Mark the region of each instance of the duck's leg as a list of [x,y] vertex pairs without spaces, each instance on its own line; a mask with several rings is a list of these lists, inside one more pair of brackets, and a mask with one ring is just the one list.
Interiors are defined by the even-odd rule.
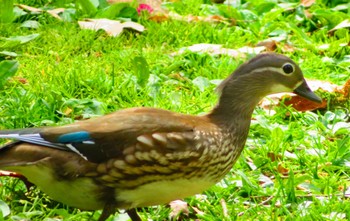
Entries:
[[116,205],[112,204],[114,203],[109,204],[107,203],[104,207],[102,211],[102,213],[98,220],[99,221],[105,221],[108,217],[116,212]]
[[134,208],[132,209],[126,210],[127,214],[128,214],[132,221],[142,221],[140,217],[137,213],[136,209]]

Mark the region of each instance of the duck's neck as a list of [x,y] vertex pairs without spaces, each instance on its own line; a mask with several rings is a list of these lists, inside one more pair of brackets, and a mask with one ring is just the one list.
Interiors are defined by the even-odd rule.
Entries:
[[255,108],[259,102],[265,95],[265,91],[262,91],[261,82],[260,80],[256,85],[251,83],[255,81],[251,81],[242,79],[237,80],[231,79],[231,81],[228,81],[222,90],[222,93],[219,100],[218,104],[212,111],[208,116],[210,118],[216,123],[230,132],[235,134],[240,133],[247,134],[251,119],[252,114]]

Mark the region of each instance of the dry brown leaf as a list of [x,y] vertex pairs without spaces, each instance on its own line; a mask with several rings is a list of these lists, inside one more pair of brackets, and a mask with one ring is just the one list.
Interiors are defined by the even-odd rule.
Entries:
[[184,201],[180,200],[176,200],[169,203],[171,210],[170,215],[169,215],[171,220],[175,219],[176,218],[181,214],[188,216],[189,214],[188,204]]
[[307,18],[311,19],[313,16],[313,14],[308,11],[310,10],[307,9],[303,11],[305,12],[304,13]]
[[335,31],[339,29],[346,28],[350,28],[350,19],[346,19],[340,23],[330,30],[327,32],[331,34]]
[[310,190],[305,187],[301,185],[297,185],[296,188],[298,190],[305,191],[306,192],[310,192],[308,191]]
[[[259,185],[263,188],[270,186],[272,186],[274,183],[270,177],[263,174],[261,174],[258,179],[259,183]],[[274,178],[274,176],[271,177]]]
[[29,6],[22,4],[17,4],[18,7],[24,10],[31,12],[38,13],[42,13],[46,12],[52,16],[57,19],[62,20],[62,18],[58,15],[63,12],[64,12],[65,9],[63,8],[58,8],[50,10],[45,10]]
[[305,7],[309,7],[315,3],[315,0],[302,0],[300,1],[301,5],[303,5]]
[[321,178],[325,177],[329,177],[329,173],[321,171],[322,172],[318,172],[317,175],[319,177],[323,177]]
[[342,86],[339,86],[335,84],[333,84],[329,82],[317,80],[307,80],[307,82],[310,88],[314,91],[319,89],[326,92],[334,92],[338,91],[342,89]]
[[257,169],[257,166],[252,162],[247,162],[248,165],[252,171],[253,171]]
[[12,78],[14,79],[12,80],[14,80],[22,84],[27,84],[28,82],[29,81],[25,78],[16,76]]
[[193,207],[192,205],[192,209],[196,212],[196,214],[203,216],[205,213],[197,208],[198,207]]
[[189,15],[183,16],[173,12],[171,12],[168,14],[170,18],[177,20],[185,21],[190,22],[197,22],[201,21],[204,22],[221,23],[221,22],[224,23],[231,25],[235,24],[236,22],[232,20],[228,19],[218,15],[204,16],[199,16]]
[[164,14],[157,14],[155,15],[151,15],[148,19],[152,21],[160,23],[161,22],[163,22],[169,20],[169,16],[168,16]]
[[[309,111],[326,108],[327,104],[327,100],[323,99],[322,103],[316,103],[299,96],[292,93],[277,93],[279,94],[270,95],[263,99],[259,104],[259,106],[267,110],[272,110],[274,106],[277,106],[283,99],[285,105],[292,105],[292,107],[299,111]],[[332,93],[340,93],[345,95],[349,95],[350,85],[350,80],[344,86],[340,86],[333,84],[329,82],[316,80],[307,80],[307,82],[312,91],[320,90],[320,91]]]
[[120,35],[125,28],[132,29],[139,32],[143,32],[145,29],[143,25],[133,22],[130,21],[122,23],[121,22],[116,20],[102,19],[88,19],[85,21],[78,21],[79,26],[83,29],[87,29],[94,30],[96,31],[101,29],[106,31],[107,34],[114,37]]
[[259,46],[263,46],[267,49],[265,50],[272,52],[270,51],[275,51],[277,48],[277,42],[274,40],[267,40],[265,41],[260,42],[256,45]]
[[281,47],[282,52],[293,52],[297,49],[295,47],[290,44],[286,43]]
[[287,168],[283,167],[281,163],[279,163],[277,167],[277,171],[281,174],[286,175],[288,175],[289,171]]
[[224,217],[229,218],[229,215],[226,202],[224,199],[221,199],[220,202],[223,212]]
[[342,89],[340,91],[343,95],[344,93],[344,97],[349,98],[350,96],[350,78],[344,85]]
[[278,161],[282,159],[282,155],[280,154],[276,154],[272,152],[268,152],[270,153],[267,153],[267,155],[273,163],[275,161],[277,160],[278,160]]
[[284,104],[287,106],[291,106],[298,111],[304,112],[307,111],[311,111],[319,109],[323,109],[327,107],[327,102],[324,98],[322,102],[323,103],[317,103],[309,100],[300,96],[296,95],[297,96],[291,96],[291,98],[290,99],[286,99],[284,100]]
[[294,52],[295,50],[295,48],[291,45],[287,43],[284,43],[284,42],[286,39],[286,37],[272,37],[274,38],[269,38],[262,41],[256,44],[258,45],[255,46],[263,46],[265,47],[267,51],[275,51],[278,47],[284,52]]
[[[310,87],[313,91],[318,90],[325,92],[341,94],[342,95],[347,99],[349,95],[350,85],[350,80],[347,81],[343,86],[339,86],[331,83],[329,82],[313,80],[312,81],[308,81],[308,83]],[[322,103],[316,103],[299,96],[293,95],[290,100],[285,100],[284,104],[288,105],[292,105],[296,110],[303,111],[311,111],[313,110],[326,108],[327,106],[328,101],[324,99],[323,99]]]
[[266,49],[265,48],[264,46],[256,47],[250,47],[246,46],[238,49],[233,49],[223,48],[222,45],[218,44],[212,44],[202,43],[200,44],[195,44],[191,46],[182,48],[177,52],[172,53],[171,55],[173,56],[182,54],[187,51],[207,53],[213,55],[226,55],[231,56],[235,58],[242,58],[246,57],[246,54],[258,54]]
[[204,17],[204,21],[209,22],[215,22],[220,23],[218,22],[226,21],[227,19],[221,16],[217,15],[210,15],[212,16]]
[[47,13],[56,18],[60,20],[62,20],[62,19],[59,15],[59,14],[64,12],[66,10],[63,8],[55,8],[57,9],[47,10]]
[[22,4],[18,4],[15,6],[19,6],[18,7],[27,11],[38,13],[44,12],[42,11],[44,10],[37,8],[33,7]]
[[96,57],[102,57],[103,55],[103,53],[101,52],[95,52],[94,55]]
[[168,77],[176,80],[180,82],[191,82],[190,80],[179,73],[172,73],[168,75]]

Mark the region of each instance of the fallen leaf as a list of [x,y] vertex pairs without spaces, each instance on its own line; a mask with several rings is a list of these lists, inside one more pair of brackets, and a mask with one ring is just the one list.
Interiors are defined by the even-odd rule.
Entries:
[[204,22],[221,23],[225,23],[229,25],[234,25],[237,23],[231,19],[228,19],[224,17],[218,15],[202,16],[189,15],[183,16],[173,12],[169,12],[168,14],[171,19],[185,21],[190,23],[193,22],[197,22],[201,21]]
[[59,14],[64,12],[66,10],[63,8],[58,8],[54,9],[45,11],[52,16],[60,20],[62,20],[62,19],[59,15]]
[[229,215],[226,202],[224,199],[221,199],[220,202],[223,212],[224,217],[229,218]]
[[278,161],[282,159],[282,155],[280,154],[276,154],[272,152],[268,152],[270,153],[267,153],[267,155],[273,163],[275,161],[277,160],[278,160]]
[[274,185],[274,183],[269,177],[262,174],[261,174],[258,179],[259,181],[260,186],[263,188],[270,187]]
[[233,49],[223,48],[222,45],[218,44],[212,44],[203,43],[199,44],[195,44],[191,46],[181,48],[178,52],[175,52],[171,54],[173,56],[182,54],[186,52],[186,51],[197,52],[207,53],[213,55],[225,55],[230,56],[235,58],[239,58],[246,57],[246,54],[258,54],[266,49],[264,46],[256,47],[250,47],[246,46],[238,49]]
[[294,153],[288,152],[290,151],[285,151],[284,153],[284,157],[288,158],[289,159],[294,159],[294,160],[298,159],[297,155]]
[[291,96],[290,99],[286,99],[284,100],[284,104],[288,106],[291,106],[298,111],[304,112],[307,111],[311,111],[319,109],[323,109],[327,107],[327,102],[324,98],[322,102],[323,103],[317,103],[309,100],[305,98],[298,95],[294,96]]
[[347,214],[345,213],[336,212],[332,212],[329,214],[322,214],[322,217],[326,220],[347,220]]
[[268,41],[263,41],[258,43],[257,46],[263,46],[267,49],[265,50],[272,52],[270,51],[275,51],[277,48],[277,42],[274,40],[266,40]]
[[122,32],[125,28],[130,29],[132,29],[139,32],[143,32],[145,30],[144,26],[135,22],[128,21],[128,22],[121,23],[120,21],[107,19],[86,19],[86,21],[78,21],[79,26],[83,29],[87,29],[94,30],[96,31],[101,29],[105,31],[109,35],[115,37],[121,34]]
[[[326,151],[321,149],[313,148],[309,148],[311,149],[305,149],[305,153],[310,155],[313,156],[324,156],[326,153]],[[344,123],[346,122],[341,122]]]
[[281,174],[286,175],[288,175],[289,171],[287,168],[283,167],[281,163],[279,163],[277,167],[277,171]]
[[274,51],[278,48],[279,48],[284,52],[293,52],[295,51],[295,47],[287,43],[285,43],[287,39],[287,36],[282,34],[281,35],[269,38],[262,41],[256,44],[258,45],[255,46],[263,46],[265,47],[267,51]]
[[12,79],[16,81],[17,81],[22,84],[27,84],[28,82],[29,81],[25,78],[16,76]]
[[305,11],[304,9],[304,13],[307,18],[310,19],[313,17],[313,14],[311,13],[310,12],[307,8]]
[[[266,110],[272,110],[274,106],[277,106],[283,100],[285,105],[291,105],[295,109],[299,111],[312,111],[318,109],[322,109],[327,107],[327,100],[323,99],[322,103],[316,103],[306,99],[298,95],[291,93],[277,93],[279,94],[270,95],[263,99],[258,105]],[[339,86],[326,81],[312,80],[306,80],[308,84],[312,91],[320,90],[321,92],[338,93],[348,96],[350,88],[350,80],[343,86]]]
[[344,190],[344,186],[342,185],[340,186],[338,186],[337,190],[343,192]]
[[95,52],[94,55],[96,57],[102,57],[103,55],[103,53],[101,52]]
[[257,168],[258,167],[254,164],[252,159],[249,158],[248,157],[246,162],[252,171],[256,170]]
[[282,52],[292,52],[296,51],[296,48],[290,44],[286,43],[281,47]]
[[350,96],[350,78],[344,85],[341,89],[339,89],[337,90],[345,96],[343,97],[349,98]]
[[329,29],[328,33],[332,33],[336,30],[344,28],[350,28],[350,19],[346,19],[340,23],[330,30]]
[[0,200],[0,212],[2,216],[2,219],[7,216],[10,215],[11,211],[10,212],[10,208],[4,201]]
[[18,6],[20,8],[30,12],[40,13],[44,11],[43,10],[38,8],[33,7],[22,4],[18,4],[15,6]]
[[169,213],[170,219],[170,220],[174,220],[176,218],[181,214],[188,216],[189,214],[188,204],[184,201],[180,200],[176,200],[169,203],[171,210],[170,215]]
[[192,208],[196,213],[197,214],[203,216],[205,213],[197,208],[198,207],[192,207]]
[[317,176],[322,178],[327,177],[329,177],[329,174],[326,172],[320,171],[322,172],[318,172],[317,175]]
[[216,23],[222,22],[227,20],[227,19],[221,16],[217,15],[210,15],[212,16],[204,17],[204,20],[202,21],[213,22],[218,22]]
[[160,23],[161,22],[163,22],[169,20],[169,16],[168,16],[164,14],[155,14],[157,15],[152,15],[147,19],[149,20]]
[[22,4],[15,5],[22,9],[30,12],[37,13],[43,13],[45,12],[49,14],[57,19],[62,20],[62,19],[59,15],[59,14],[64,12],[65,10],[65,8],[58,8],[49,10],[45,10],[38,8],[33,7]]
[[305,7],[309,7],[315,3],[315,0],[301,0],[300,3],[302,5]]

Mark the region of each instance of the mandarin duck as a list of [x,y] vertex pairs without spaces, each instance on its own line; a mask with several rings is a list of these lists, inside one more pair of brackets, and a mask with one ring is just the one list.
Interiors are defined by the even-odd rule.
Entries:
[[181,199],[204,191],[222,179],[230,170],[241,153],[247,138],[252,114],[255,107],[262,98],[270,94],[282,92],[293,92],[312,101],[321,102],[320,98],[311,91],[306,82],[299,66],[288,57],[272,53],[263,53],[245,63],[219,85],[218,89],[220,94],[218,103],[209,114],[201,116],[192,116],[154,108],[132,108],[119,111],[100,117],[63,126],[8,130],[0,131],[0,138],[15,139],[12,143],[4,145],[0,150],[0,169],[20,173],[55,200],[71,206],[85,210],[103,210],[98,221],[104,221],[118,209],[125,209],[133,221],[140,220],[135,208],[164,204],[177,199]]

